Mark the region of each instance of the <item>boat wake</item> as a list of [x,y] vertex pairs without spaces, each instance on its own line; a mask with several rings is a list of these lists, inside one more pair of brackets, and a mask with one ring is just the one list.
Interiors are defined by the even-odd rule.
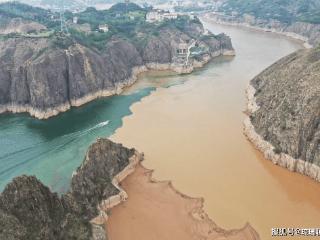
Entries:
[[[45,158],[49,153],[53,153],[61,150],[70,144],[78,140],[82,137],[89,134],[94,131],[98,129],[102,128],[108,125],[110,121],[105,121],[99,123],[94,126],[87,129],[66,134],[48,141],[43,141],[32,145],[25,148],[19,149],[16,151],[0,156],[0,165],[1,167],[0,176],[14,170],[18,167],[27,163],[31,161],[34,161],[40,158]],[[21,154],[25,155],[24,161],[17,162],[16,159],[21,159],[20,157],[16,157]]]

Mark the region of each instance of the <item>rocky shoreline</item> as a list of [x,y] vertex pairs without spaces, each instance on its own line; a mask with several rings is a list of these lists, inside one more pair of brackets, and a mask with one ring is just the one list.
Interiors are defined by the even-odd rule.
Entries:
[[[244,133],[246,136],[260,152],[262,152],[265,158],[271,161],[275,164],[288,169],[288,170],[302,174],[307,176],[313,179],[318,182],[320,182],[320,167],[314,163],[310,162],[297,158],[295,158],[286,153],[282,152],[278,152],[276,148],[269,142],[265,140],[262,136],[257,133],[253,124],[251,120],[251,116],[257,111],[259,110],[255,95],[257,90],[252,86],[251,82],[246,89],[247,105],[247,114],[244,121]],[[214,21],[220,24],[228,25],[233,26],[239,26],[259,31],[270,32],[276,33],[297,40],[304,42],[303,46],[308,50],[314,47],[309,43],[309,39],[302,35],[292,32],[285,32],[281,30],[273,28],[272,29],[253,26],[247,23],[225,21],[219,17],[222,15],[215,15],[216,17],[212,18],[212,14],[208,14],[204,17],[209,20]]]
[[256,90],[250,83],[246,90],[247,104],[247,114],[244,121],[244,132],[247,137],[260,152],[262,152],[265,158],[271,161],[275,164],[288,169],[288,170],[302,174],[308,176],[316,181],[320,182],[320,167],[314,164],[300,159],[296,159],[289,155],[285,153],[276,153],[275,148],[271,143],[263,139],[263,137],[258,134],[255,129],[251,121],[250,116],[259,109],[259,106],[257,105],[255,96]]
[[70,191],[60,196],[52,192],[33,176],[23,176],[17,177],[10,183],[6,187],[0,195],[0,224],[0,239],[62,239],[99,240],[108,240],[108,235],[105,227],[110,209],[128,200],[128,195],[121,186],[121,182],[138,169],[142,170],[148,178],[148,183],[165,186],[177,196],[187,202],[188,209],[184,209],[198,233],[192,233],[210,239],[216,239],[222,236],[226,239],[253,240],[260,240],[259,235],[248,222],[242,229],[225,230],[216,225],[204,211],[204,198],[192,198],[182,193],[175,188],[170,181],[158,181],[152,178],[153,171],[145,168],[140,164],[144,156],[133,149],[128,149],[107,139],[98,139],[89,149],[82,164],[73,174]]
[[188,74],[193,72],[196,68],[201,68],[214,58],[222,55],[225,56],[235,56],[235,51],[228,49],[221,49],[221,50],[208,54],[200,61],[193,59],[192,64],[189,64],[189,66],[182,66],[177,64],[171,63],[148,63],[144,65],[133,68],[131,72],[131,77],[127,79],[120,83],[118,83],[114,90],[100,90],[96,93],[85,95],[85,96],[75,100],[71,100],[66,103],[56,107],[43,110],[37,109],[29,105],[6,105],[0,106],[0,114],[8,112],[15,113],[29,113],[33,117],[40,119],[47,119],[56,116],[61,113],[65,112],[69,110],[73,107],[79,107],[99,98],[107,97],[115,95],[121,94],[125,88],[129,87],[135,83],[138,79],[139,74],[152,70],[161,71],[165,71],[170,70],[175,72],[178,74]]
[[[303,46],[308,49],[312,48],[316,42],[315,40],[310,41],[312,40],[310,38],[306,36],[302,33],[292,32],[290,28],[286,28],[283,26],[273,27],[271,28],[267,27],[263,27],[259,25],[253,25],[240,19],[232,19],[232,20],[227,16],[224,15],[220,13],[207,13],[205,16],[206,19],[213,21],[219,24],[222,24],[232,26],[248,28],[254,30],[259,31],[276,33],[289,38],[303,42]],[[320,29],[320,25],[318,28]],[[291,28],[294,29],[294,27]]]
[[107,139],[98,139],[95,143],[91,145],[82,164],[75,172],[72,177],[70,190],[66,193],[59,196],[44,185],[34,176],[20,176],[15,178],[8,184],[0,195],[0,239],[17,239],[21,240],[46,239],[68,239],[91,240],[105,240],[106,236],[103,222],[107,217],[102,207],[111,202],[110,208],[126,199],[126,194],[119,186],[119,182],[133,172],[137,164],[142,160],[143,156],[134,149],[128,149],[119,144],[114,143]]
[[[129,205],[135,204],[138,209],[142,206],[149,206],[146,216],[144,211],[140,212],[138,217],[148,219],[150,213],[153,218],[153,222],[152,226],[156,229],[161,228],[160,232],[172,232],[172,229],[167,227],[162,221],[158,223],[158,218],[162,220],[163,215],[156,211],[159,209],[167,217],[168,222],[174,221],[179,226],[184,229],[186,236],[183,237],[175,231],[171,234],[172,239],[205,239],[209,240],[224,238],[222,239],[252,240],[260,240],[259,235],[253,227],[248,223],[239,229],[226,230],[218,226],[208,215],[204,210],[204,198],[194,198],[184,194],[175,188],[171,181],[159,181],[153,178],[154,171],[146,168],[142,164],[138,164],[134,173],[124,180],[122,184],[131,194],[139,192],[139,196],[147,196],[146,198],[142,197],[137,205],[136,196],[130,195]],[[148,239],[149,235],[149,229],[143,230],[143,226],[139,236],[145,236],[141,239]],[[122,219],[122,227],[126,230],[130,224],[131,219]],[[161,239],[167,234],[162,235],[158,233],[153,232],[152,236]],[[114,237],[113,232],[114,221],[108,228],[112,232],[110,237]],[[123,210],[131,212],[131,208],[127,209],[128,203],[124,203]],[[117,215],[117,211],[123,206],[120,206],[112,213]],[[184,219],[181,219],[180,213],[183,212]],[[131,185],[139,186],[138,190]],[[130,204],[133,197],[135,199]],[[184,225],[186,221],[189,225]],[[173,214],[173,219],[170,218]],[[160,191],[160,197],[158,194]],[[169,204],[169,209],[167,209]]]

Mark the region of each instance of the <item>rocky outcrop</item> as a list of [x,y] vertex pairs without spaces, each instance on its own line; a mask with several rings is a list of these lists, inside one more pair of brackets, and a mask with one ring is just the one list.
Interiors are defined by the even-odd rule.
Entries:
[[15,240],[40,240],[44,239],[61,240],[79,239],[88,240],[106,239],[105,231],[103,227],[89,222],[94,218],[102,214],[99,205],[105,200],[120,193],[120,191],[113,183],[113,179],[120,173],[124,174],[129,173],[126,168],[133,162],[135,163],[140,161],[142,157],[133,149],[128,149],[119,144],[116,144],[106,139],[100,139],[90,147],[83,163],[73,175],[70,191],[62,196],[51,192],[49,188],[43,185],[39,180],[32,176],[21,176],[16,178],[10,183],[6,187],[0,196],[0,239]]
[[249,117],[245,120],[245,131],[249,139],[265,154],[266,158],[271,160],[276,164],[309,176],[315,180],[320,181],[320,48],[309,50],[301,50],[286,57],[274,64],[252,80],[247,92]]
[[307,44],[304,45],[308,48],[318,45],[320,42],[320,24],[315,24],[303,22],[299,22],[285,23],[278,20],[272,19],[264,19],[258,18],[252,15],[248,14],[232,16],[226,15],[222,13],[210,13],[205,15],[216,22],[220,23],[247,27],[268,32],[274,32],[282,34],[289,37],[303,41]]
[[[120,184],[126,177],[137,169],[142,169],[140,163],[143,156],[133,149],[128,149],[107,139],[99,139],[89,149],[82,164],[72,176],[70,191],[60,196],[56,193],[51,192],[49,188],[45,186],[34,176],[21,176],[14,179],[8,184],[0,195],[0,239],[13,240],[106,240],[107,236],[105,228],[109,210],[127,199],[127,193],[121,188]],[[203,199],[190,198],[175,189],[171,183],[159,182],[152,180],[152,184],[168,184],[170,189],[176,193],[176,197],[189,201],[186,208],[181,207],[193,224],[194,229],[186,232],[192,232],[189,237],[199,239],[260,239],[258,234],[248,223],[240,230],[224,230],[216,225],[203,210]],[[152,171],[146,170],[149,177],[151,182]]]
[[[182,30],[172,27],[163,27],[157,36],[148,37],[141,46],[141,44],[115,37],[109,40],[105,48],[100,51],[80,44],[66,36],[54,36],[47,38],[8,37],[0,41],[0,113],[5,111],[18,112],[27,112],[39,119],[45,119],[67,110],[74,106],[79,106],[94,99],[120,93],[124,87],[132,84],[136,81],[138,73],[151,69],[170,69],[180,73],[188,73],[199,66],[199,62],[206,63],[210,58],[227,53],[234,53],[229,36],[221,35],[216,36],[212,35],[206,37],[211,41],[204,41],[194,38],[196,34],[201,37],[204,31],[201,23],[194,23]],[[195,41],[206,46],[208,50],[196,59],[192,58],[187,62],[184,56],[177,55],[177,51],[181,43],[188,44]]]

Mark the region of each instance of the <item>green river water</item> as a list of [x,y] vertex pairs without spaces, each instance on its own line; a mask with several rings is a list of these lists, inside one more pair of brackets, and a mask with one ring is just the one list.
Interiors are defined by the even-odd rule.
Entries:
[[139,101],[150,93],[154,88],[148,87],[135,92],[129,95],[121,95],[95,101],[79,108],[75,108],[58,116],[45,121],[37,120],[25,114],[5,114],[0,116],[0,191],[14,177],[24,174],[31,175],[35,175],[54,190],[60,192],[67,190],[69,185],[69,181],[73,172],[81,163],[90,144],[100,137],[107,137],[113,134],[117,128],[121,127],[123,117],[131,114],[130,107],[133,103]]

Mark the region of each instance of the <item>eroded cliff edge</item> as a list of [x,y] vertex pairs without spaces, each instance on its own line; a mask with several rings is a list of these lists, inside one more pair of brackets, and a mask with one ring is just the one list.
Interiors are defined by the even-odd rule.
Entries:
[[45,186],[34,176],[21,176],[16,178],[10,183],[6,187],[0,196],[0,239],[15,240],[28,240],[45,239],[49,240],[66,239],[105,239],[105,233],[103,228],[89,223],[92,219],[100,215],[99,205],[102,201],[120,193],[120,190],[113,184],[113,180],[117,175],[125,170],[128,166],[141,160],[142,156],[133,149],[129,149],[105,139],[100,139],[89,148],[83,163],[73,175],[69,192],[60,196],[56,193],[51,192],[49,188]]
[[309,50],[301,50],[290,55],[278,61],[252,80],[250,85],[247,90],[248,104],[248,111],[249,115],[245,121],[245,132],[250,140],[263,152],[266,158],[272,160],[274,163],[300,173],[307,175],[320,182],[320,71],[320,49],[316,48]]
[[[82,164],[73,175],[69,192],[59,196],[44,185],[34,176],[19,176],[6,186],[4,190],[0,195],[0,239],[13,240],[106,240],[107,236],[105,228],[105,224],[108,218],[108,212],[111,208],[127,199],[127,194],[120,186],[120,182],[135,171],[137,166],[142,169],[139,164],[144,157],[134,149],[129,149],[119,144],[114,143],[107,139],[98,139],[89,149]],[[188,217],[193,218],[196,226],[200,226],[199,239],[221,239],[256,240],[260,239],[258,234],[248,223],[241,229],[225,230],[217,226],[207,215],[203,209],[203,199],[193,199],[179,192],[170,184],[170,189],[176,193],[176,197],[191,200],[194,204],[194,209],[184,208]],[[151,170],[146,170],[149,174],[151,180]],[[156,184],[154,179],[152,184]]]
[[234,25],[238,25],[266,31],[280,33],[306,42],[305,46],[307,47],[315,46],[320,43],[320,21],[319,16],[320,2],[316,0],[286,1],[272,0],[265,1],[257,0],[249,0],[245,1],[239,0],[222,0],[217,6],[216,13],[212,13],[211,15],[216,21]]
[[320,43],[320,24],[309,23],[305,22],[293,22],[289,23],[280,21],[275,19],[264,19],[248,14],[231,16],[223,13],[222,11],[217,13],[212,13],[206,14],[206,17],[218,23],[220,23],[235,26],[241,26],[251,28],[257,30],[261,30],[267,32],[273,32],[281,34],[294,39],[300,40],[305,42],[305,48],[310,48]]
[[73,106],[79,106],[97,98],[108,96],[120,93],[123,88],[135,82],[138,73],[149,69],[168,70],[173,70],[179,73],[190,73],[196,67],[200,67],[214,57],[221,55],[233,55],[234,51],[229,37],[223,34],[218,35],[206,34],[200,20],[182,19],[183,25],[178,28],[171,24],[165,25],[154,35],[142,32],[136,32],[132,40],[115,35],[100,49],[86,46],[73,38],[59,33],[55,33],[49,37],[27,37],[19,35],[2,37],[0,43],[0,113],[8,111],[15,112],[28,112],[36,118],[45,119],[67,110]]

